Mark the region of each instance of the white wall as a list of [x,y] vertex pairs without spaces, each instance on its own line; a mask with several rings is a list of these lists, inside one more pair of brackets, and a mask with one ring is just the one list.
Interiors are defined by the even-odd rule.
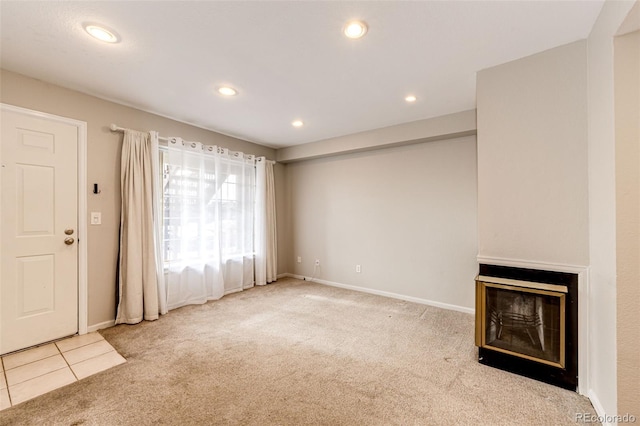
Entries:
[[[457,138],[291,163],[286,166],[291,210],[291,273],[310,277],[314,275],[313,260],[320,259],[321,265],[314,276],[323,280],[472,309],[474,305],[474,278],[477,272],[476,257],[476,145],[474,136]],[[362,273],[355,273],[356,264],[362,265]],[[302,256],[302,263],[295,263],[296,256]]]
[[616,1],[606,1],[588,38],[588,90],[589,208],[590,262],[589,317],[589,396],[600,414],[614,415],[617,411],[617,374],[616,370],[617,352],[616,319],[616,240],[615,157],[613,37],[633,6],[634,2]]
[[589,260],[588,221],[587,148],[586,41],[580,41],[478,72],[477,80],[478,168],[478,202],[479,256],[486,258],[520,260],[545,264],[559,264],[586,267]]

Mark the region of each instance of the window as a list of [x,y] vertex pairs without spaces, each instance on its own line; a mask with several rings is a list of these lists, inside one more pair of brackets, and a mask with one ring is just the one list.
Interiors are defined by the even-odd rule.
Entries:
[[222,261],[235,257],[253,255],[253,229],[254,215],[255,169],[252,158],[248,160],[231,156],[208,154],[180,150],[162,149],[161,156],[163,198],[163,253],[165,263],[199,261],[207,263],[217,260]]

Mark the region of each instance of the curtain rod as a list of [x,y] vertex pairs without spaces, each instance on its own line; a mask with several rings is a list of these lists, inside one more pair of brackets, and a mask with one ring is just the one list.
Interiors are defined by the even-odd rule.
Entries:
[[[126,130],[131,130],[126,128],[120,127],[113,123],[111,123],[109,127],[111,131],[116,132],[123,132]],[[166,141],[168,141],[168,139],[169,138],[165,137],[158,136],[158,139]]]
[[[126,128],[120,127],[113,123],[109,124],[109,129],[114,132],[123,132],[126,130],[131,130]],[[159,136],[158,135],[158,139],[163,140],[168,142],[170,138]],[[267,159],[265,158],[266,160],[271,162],[276,165],[276,161]]]

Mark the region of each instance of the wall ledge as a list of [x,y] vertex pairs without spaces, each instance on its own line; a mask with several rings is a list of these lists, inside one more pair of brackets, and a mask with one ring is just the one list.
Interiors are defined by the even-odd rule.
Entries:
[[299,145],[278,149],[276,153],[278,162],[285,163],[374,150],[393,147],[476,135],[476,109],[459,112],[432,118],[395,125]]
[[477,258],[478,263],[522,268],[544,270],[549,270],[559,272],[564,272],[578,274],[585,272],[588,267],[584,265],[576,265],[557,263],[553,263],[541,261],[535,261],[487,256],[482,255],[478,255]]

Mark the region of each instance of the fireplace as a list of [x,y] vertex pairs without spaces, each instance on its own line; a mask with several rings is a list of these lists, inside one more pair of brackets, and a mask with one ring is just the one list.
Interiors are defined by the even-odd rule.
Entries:
[[479,348],[479,362],[569,389],[576,390],[577,382],[577,275],[565,273],[490,265],[480,265],[480,273],[476,280],[476,344]]

